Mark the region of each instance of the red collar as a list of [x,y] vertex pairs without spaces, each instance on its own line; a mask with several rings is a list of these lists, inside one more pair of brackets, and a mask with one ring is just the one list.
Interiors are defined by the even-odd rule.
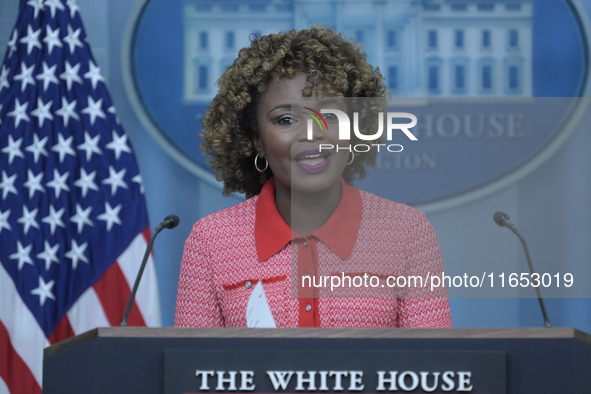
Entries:
[[[341,196],[336,209],[324,225],[307,236],[317,238],[326,245],[342,259],[347,259],[352,251],[360,227],[362,204],[359,190],[346,184],[341,177]],[[278,212],[275,202],[275,183],[273,177],[266,182],[261,191],[255,206],[256,215],[255,220],[255,243],[260,261],[265,261],[278,252],[293,239],[304,237],[292,232]]]

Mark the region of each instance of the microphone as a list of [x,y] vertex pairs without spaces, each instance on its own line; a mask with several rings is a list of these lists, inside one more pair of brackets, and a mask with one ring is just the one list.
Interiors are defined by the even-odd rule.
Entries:
[[510,218],[506,213],[499,211],[497,211],[493,216],[495,223],[501,227],[506,227],[510,228],[513,232],[517,231],[517,230],[514,225],[510,220]]
[[171,229],[176,227],[179,224],[180,220],[178,216],[173,214],[168,216],[160,223],[156,226],[155,230],[155,234],[159,233],[161,231],[165,228]]
[[179,224],[180,220],[177,215],[169,215],[160,223],[156,227],[154,233],[151,238],[147,247],[131,293],[125,310],[120,325],[122,327],[128,326],[127,321],[135,296],[139,286],[140,281],[155,240],[156,236],[165,228],[171,229],[175,227]]
[[[525,240],[519,232],[515,225],[511,221],[509,216],[505,213],[501,211],[496,211],[493,216],[495,223],[501,227],[506,227],[509,229],[518,237],[522,244],[525,254],[529,268],[531,274],[536,273],[532,262],[527,244]],[[535,287],[536,293],[544,321],[544,327],[550,328],[552,326],[547,315],[544,303],[539,287]]]

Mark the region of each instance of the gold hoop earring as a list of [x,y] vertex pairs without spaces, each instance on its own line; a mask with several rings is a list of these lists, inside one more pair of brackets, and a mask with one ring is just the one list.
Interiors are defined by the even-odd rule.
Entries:
[[347,164],[347,166],[352,164],[354,162],[355,156],[353,152],[351,152],[351,159],[347,162],[346,166]]
[[258,163],[259,155],[261,154],[257,153],[254,160],[254,165],[256,169],[259,173],[262,173],[266,171],[269,165],[267,160],[264,156],[262,157],[265,161],[265,166],[262,170],[259,166]]

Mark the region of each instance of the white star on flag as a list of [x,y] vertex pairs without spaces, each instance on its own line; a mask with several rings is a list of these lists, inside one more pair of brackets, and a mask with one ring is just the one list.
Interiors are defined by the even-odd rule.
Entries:
[[95,137],[91,138],[87,131],[84,134],[84,143],[79,145],[78,144],[78,149],[86,152],[86,161],[90,161],[93,153],[100,155],[102,154],[102,150],[98,147],[98,143],[101,135],[96,135]]
[[73,140],[73,136],[66,138],[63,137],[62,134],[58,134],[58,143],[52,147],[52,150],[59,153],[59,159],[60,163],[63,162],[66,156],[67,155],[76,156],[75,152],[71,146]]
[[69,47],[70,51],[70,53],[74,53],[76,47],[83,47],[83,46],[79,39],[79,36],[81,32],[80,29],[73,31],[70,25],[68,25],[68,35],[62,40],[67,43]]
[[5,171],[2,171],[2,182],[0,182],[0,187],[2,190],[2,199],[5,200],[9,193],[17,194],[17,191],[14,185],[17,175],[15,174],[11,175],[13,176],[8,177]]
[[18,34],[16,30],[13,30],[13,34],[12,34],[11,38],[8,43],[9,53],[9,57],[12,57],[13,54],[17,49],[16,43],[18,38]]
[[80,111],[90,116],[91,125],[93,125],[97,117],[104,118],[106,117],[104,113],[101,108],[102,103],[102,99],[100,99],[95,102],[90,95],[88,98],[88,106]]
[[56,211],[54,207],[51,204],[49,207],[50,212],[47,217],[42,218],[42,222],[46,223],[50,225],[50,232],[52,236],[58,226],[64,228],[66,228],[62,220],[63,215],[65,210],[66,209],[62,207],[59,211]]
[[56,12],[58,9],[62,11],[64,11],[64,6],[60,0],[45,0],[44,4],[45,6],[50,8],[52,18],[55,18],[56,14]]
[[70,10],[70,17],[73,18],[79,10],[79,8],[77,4],[76,5],[76,0],[67,0],[67,5]]
[[80,119],[78,115],[75,111],[76,104],[77,104],[76,100],[71,101],[73,102],[68,102],[66,98],[62,96],[62,107],[56,111],[56,114],[62,116],[64,120],[64,123],[67,128],[69,121],[70,117],[71,118],[78,120]]
[[51,246],[48,241],[44,241],[44,249],[41,253],[37,254],[37,258],[45,261],[45,271],[49,271],[52,263],[60,264],[57,255],[59,247],[59,244],[54,244],[56,245]]
[[70,221],[76,224],[78,233],[81,233],[84,227],[84,225],[88,225],[92,227],[93,223],[89,218],[92,209],[91,205],[85,209],[81,208],[80,204],[76,204],[76,213],[70,219]]
[[78,245],[75,239],[72,242],[71,248],[64,256],[72,260],[72,269],[77,270],[78,262],[81,261],[87,264],[90,263],[85,255],[85,251],[89,243],[85,242],[81,245]]
[[49,25],[47,25],[46,28],[46,35],[43,41],[48,47],[48,51],[50,55],[54,47],[58,47],[62,49],[63,45],[59,38],[60,29],[58,28],[54,29],[53,31]]
[[65,64],[65,70],[60,76],[60,78],[66,81],[68,91],[69,89],[70,91],[74,82],[82,83],[82,80],[78,74],[81,65],[79,63],[73,66],[70,65],[68,61]]
[[31,211],[26,207],[28,206],[23,206],[23,216],[16,221],[23,225],[23,234],[26,235],[31,227],[39,229],[39,225],[35,218],[38,212],[38,208],[36,208]]
[[111,185],[111,194],[114,195],[119,187],[127,189],[127,184],[123,181],[126,171],[127,170],[123,169],[117,173],[113,167],[109,166],[109,177],[102,182],[106,184]]
[[53,188],[56,198],[59,198],[62,191],[69,192],[70,189],[67,183],[67,179],[70,173],[66,172],[64,174],[60,174],[58,170],[54,168],[53,173],[53,179],[47,183],[47,186]]
[[10,215],[11,211],[9,208],[8,210],[4,212],[0,211],[0,233],[1,233],[3,229],[9,230],[10,232],[11,228],[11,227],[8,219]]
[[2,65],[2,67],[0,73],[0,91],[1,91],[5,88],[9,88],[8,78],[9,70],[6,66]]
[[50,68],[44,61],[42,65],[43,69],[43,72],[37,75],[36,78],[43,81],[43,90],[46,91],[50,83],[53,83],[58,84],[59,82],[55,74],[57,66],[58,65],[54,65]]
[[19,157],[24,158],[24,155],[21,150],[20,147],[24,139],[20,138],[18,140],[14,140],[12,136],[13,135],[9,135],[8,140],[8,146],[2,149],[2,152],[8,154],[9,156],[8,160],[9,164],[11,164],[15,157]]
[[27,5],[29,5],[33,7],[34,9],[34,18],[37,18],[40,11],[44,11],[42,0],[28,0],[27,3]]
[[97,216],[98,219],[106,222],[107,230],[111,230],[113,224],[121,225],[122,223],[119,217],[119,213],[121,209],[121,205],[119,205],[114,208],[113,209],[107,201],[105,204],[105,212]]
[[30,253],[32,249],[32,245],[27,245],[29,246],[24,247],[20,241],[17,241],[17,252],[16,252],[9,256],[11,259],[18,260],[18,270],[20,271],[26,263],[27,264],[34,265],[33,261],[30,256]]
[[20,41],[22,43],[27,45],[27,55],[29,55],[33,49],[33,48],[37,48],[42,49],[41,45],[39,41],[39,35],[41,31],[40,29],[33,31],[33,30],[30,24],[27,28],[27,36],[23,37]]
[[34,69],[34,65],[27,67],[25,62],[21,62],[21,69],[20,74],[17,74],[14,78],[14,80],[16,80],[20,81],[21,85],[21,92],[24,92],[28,84],[29,84],[33,86],[35,85],[35,81],[33,77],[32,76]]
[[127,136],[123,135],[119,136],[114,130],[112,134],[113,136],[113,141],[107,144],[106,147],[114,151],[116,160],[119,159],[122,152],[131,152],[131,151],[127,144]]
[[45,144],[47,143],[48,137],[44,137],[43,139],[39,139],[39,136],[36,134],[34,134],[33,139],[33,143],[25,148],[25,151],[31,152],[34,156],[34,163],[37,163],[41,155],[48,157],[48,153],[45,149]]
[[142,178],[140,174],[138,174],[132,178],[132,181],[137,183],[140,187],[140,191],[143,195],[144,193],[144,187]]
[[100,73],[100,68],[95,65],[91,60],[89,63],[89,70],[88,72],[84,74],[84,78],[88,79],[91,81],[93,89],[95,89],[98,84],[98,82],[100,82],[104,81],[104,79]]
[[29,189],[29,199],[32,198],[36,191],[43,193],[45,190],[41,183],[42,178],[44,174],[41,172],[36,175],[29,168],[28,173],[27,181],[22,185]]
[[82,197],[86,197],[87,192],[90,189],[98,191],[99,190],[94,181],[94,179],[96,176],[96,171],[91,172],[89,175],[83,167],[81,170],[80,179],[76,180],[74,184],[82,189]]
[[31,111],[31,115],[38,118],[38,122],[39,128],[42,128],[45,120],[53,121],[53,116],[50,111],[50,108],[52,103],[51,99],[48,103],[43,103],[41,96],[37,100],[37,107]]
[[22,105],[19,100],[20,99],[16,99],[15,104],[15,109],[7,114],[7,115],[15,118],[15,127],[19,126],[21,120],[23,120],[27,122],[29,122],[29,117],[26,112],[26,110],[28,106],[28,102],[24,102]]
[[53,279],[46,283],[40,275],[39,280],[39,286],[31,291],[31,294],[37,295],[40,297],[39,302],[42,307],[48,298],[54,300],[55,300],[55,297],[51,291],[55,283]]

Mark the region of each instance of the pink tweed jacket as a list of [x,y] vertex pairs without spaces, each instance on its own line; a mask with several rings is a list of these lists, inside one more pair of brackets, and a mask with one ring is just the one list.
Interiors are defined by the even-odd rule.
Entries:
[[[429,276],[441,275],[443,267],[436,235],[423,213],[406,205],[389,201],[347,185],[341,179],[342,195],[339,204],[325,225],[307,236],[295,235],[280,217],[274,202],[274,184],[272,178],[259,194],[237,205],[207,216],[195,224],[185,244],[177,296],[175,326],[209,327],[224,326],[247,327],[247,304],[257,283],[261,283],[276,327],[318,326],[323,327],[452,327],[446,288],[437,288],[432,292],[428,287]],[[339,277],[342,286],[332,288],[326,278],[334,283]],[[317,283],[303,281],[304,275],[312,275]],[[419,278],[425,282],[421,287]]]

